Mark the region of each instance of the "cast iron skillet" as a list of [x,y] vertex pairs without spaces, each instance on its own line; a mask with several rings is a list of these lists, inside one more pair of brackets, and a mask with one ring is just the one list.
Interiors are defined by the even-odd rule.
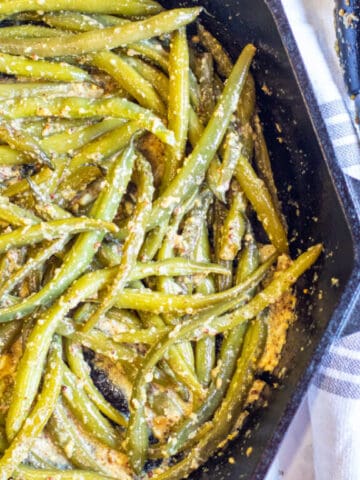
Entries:
[[[302,278],[297,287],[299,300],[297,309],[298,321],[291,329],[282,363],[287,369],[287,373],[280,383],[280,387],[272,392],[268,408],[254,412],[244,430],[252,432],[246,440],[240,437],[231,444],[223,454],[209,460],[206,465],[191,477],[195,479],[263,479],[324,351],[343,327],[354,303],[360,279],[359,259],[360,231],[352,203],[342,174],[338,166],[292,34],[279,0],[211,0],[189,1],[163,0],[165,8],[181,6],[202,5],[207,9],[200,20],[224,45],[235,59],[245,43],[252,42],[259,48],[253,70],[258,88],[258,102],[272,159],[275,177],[289,226],[292,255],[316,242],[324,242],[325,252],[316,271],[319,280],[311,287],[311,295],[302,293],[305,286],[312,285],[314,269]],[[340,280],[338,287],[332,285],[331,278]],[[253,450],[249,458],[245,453],[250,446]],[[228,462],[229,457],[235,458],[235,465]],[[281,127],[281,133],[276,129],[275,124]]]

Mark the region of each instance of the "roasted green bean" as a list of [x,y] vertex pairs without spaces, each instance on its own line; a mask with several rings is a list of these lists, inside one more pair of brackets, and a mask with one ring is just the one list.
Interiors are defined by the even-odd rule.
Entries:
[[40,143],[43,149],[50,153],[59,155],[67,153],[70,151],[78,150],[90,143],[102,135],[126,123],[124,119],[110,118],[94,124],[95,125],[86,125],[82,127],[66,129],[65,131],[53,134],[42,139]]
[[6,480],[11,476],[18,464],[22,462],[27,456],[35,439],[44,428],[53,411],[55,403],[60,392],[63,372],[61,360],[61,350],[59,343],[54,345],[53,351],[50,352],[48,364],[44,377],[44,385],[31,412],[23,424],[18,432],[16,432],[14,437],[10,436],[11,443],[0,460],[0,478]]
[[165,164],[165,169],[162,181],[164,189],[175,178],[178,168],[181,167],[186,145],[188,129],[190,101],[189,82],[189,54],[185,28],[182,28],[175,32],[170,46],[169,67],[168,116],[168,126],[175,134],[176,143],[174,147],[167,150],[167,160]]
[[91,56],[91,63],[96,66],[96,67],[105,71],[110,75],[134,98],[135,98],[140,105],[153,111],[162,117],[165,115],[165,108],[162,101],[151,84],[140,75],[121,55],[117,55],[111,52],[100,52]]
[[137,120],[140,128],[148,129],[166,143],[174,144],[174,134],[166,128],[158,117],[151,112],[134,103],[122,98],[117,97],[100,99],[88,99],[76,97],[43,99],[42,97],[27,97],[26,100],[22,99],[15,99],[4,101],[1,106],[0,111],[0,115],[8,119],[13,119],[38,116],[43,117],[48,117],[57,116],[63,118],[71,118],[111,117],[118,117]]
[[204,53],[200,58],[198,62],[198,74],[200,90],[200,117],[203,123],[206,124],[210,118],[215,106],[214,79],[213,57],[209,53]]
[[[0,48],[3,52],[18,55],[26,52],[43,57],[56,57],[66,55],[80,55],[88,52],[92,52],[107,49],[112,49],[169,32],[188,24],[195,20],[201,11],[201,8],[195,7],[184,9],[176,9],[162,12],[146,19],[119,26],[107,27],[99,31],[92,32],[92,31],[64,37],[60,42],[54,38],[42,38],[40,42],[29,39],[0,39]],[[6,8],[0,5],[0,15]]]
[[288,247],[287,236],[281,219],[278,214],[266,185],[256,174],[252,166],[245,156],[240,155],[235,170],[235,176],[240,186],[256,212],[268,235],[270,240],[277,249],[281,252],[288,252]]
[[21,227],[10,233],[0,235],[0,254],[12,248],[40,242],[43,240],[49,240],[88,231],[92,231],[117,232],[117,227],[112,223],[94,219],[90,219],[86,217],[82,218],[73,218],[58,220],[47,222],[42,222],[32,226]]
[[63,82],[79,82],[88,81],[90,78],[88,74],[80,68],[70,65],[68,65],[63,62],[59,63],[40,60],[32,60],[25,57],[9,55],[2,53],[0,55],[0,72],[10,75],[15,75],[34,78]]
[[255,163],[260,177],[265,183],[270,193],[276,209],[281,220],[284,222],[281,212],[281,206],[279,201],[278,194],[271,167],[271,163],[268,151],[259,117],[256,115],[253,123],[256,136],[255,141]]
[[16,38],[43,37],[48,35],[51,36],[59,36],[60,32],[53,29],[50,29],[44,26],[27,24],[17,25],[0,28],[0,36],[7,38],[11,37]]
[[110,480],[111,477],[99,474],[92,471],[86,470],[73,470],[75,469],[67,470],[57,470],[39,469],[27,466],[20,466],[14,473],[12,477],[18,480],[49,480],[49,478],[56,480]]
[[197,26],[199,36],[204,47],[210,52],[214,59],[217,64],[217,67],[220,75],[226,78],[229,76],[233,67],[232,62],[230,58],[218,40],[199,23]]
[[[211,372],[215,364],[216,358],[216,339],[210,335],[201,339],[196,343],[195,352],[195,362],[197,375],[200,381],[204,386],[208,386],[211,378]],[[199,238],[192,257],[199,261],[209,261],[211,254],[207,224],[205,219],[203,219]],[[208,295],[215,292],[215,284],[213,276],[209,276],[200,280],[195,288],[196,292],[204,295]]]
[[241,244],[246,228],[246,221],[245,214],[246,204],[242,192],[237,192],[232,196],[234,197],[227,216],[222,227],[222,234],[220,239],[219,254],[219,259],[227,261],[233,261],[241,248]]
[[0,15],[12,15],[19,12],[26,11],[39,11],[40,6],[42,12],[67,10],[74,11],[79,11],[91,13],[103,13],[121,15],[127,16],[153,14],[159,12],[162,8],[157,2],[150,0],[123,0],[120,5],[112,0],[105,0],[100,4],[95,0],[48,0],[39,4],[39,1],[15,0],[10,3],[4,2],[0,8]]
[[238,137],[231,128],[228,133],[225,140],[222,162],[215,156],[209,166],[207,174],[207,181],[211,190],[221,202],[226,202],[226,193],[228,192],[231,180],[233,177],[239,156],[241,153],[241,146],[238,141]]
[[[93,84],[77,82],[79,83],[67,83],[63,82],[61,83],[31,82],[12,83],[9,82],[5,83],[0,83],[0,99],[6,99],[18,97],[29,97],[38,95],[45,96],[43,95],[56,96],[76,96],[93,98],[102,95],[102,89]],[[3,30],[1,27],[0,32]]]

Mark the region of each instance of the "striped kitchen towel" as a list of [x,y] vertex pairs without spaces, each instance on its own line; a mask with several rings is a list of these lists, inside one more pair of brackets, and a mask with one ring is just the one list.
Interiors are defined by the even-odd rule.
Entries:
[[[277,456],[265,480],[360,480],[360,332],[336,340],[325,357],[284,439]],[[333,16],[334,0],[281,0],[287,15],[315,93],[327,130],[332,141],[337,159],[344,172],[347,185],[352,196],[360,219],[360,134],[359,127],[355,122],[354,102],[348,97],[335,51],[335,36]],[[358,316],[360,325],[360,299],[352,314]]]
[[265,480],[360,480],[360,335],[356,333],[335,341],[328,353],[324,357],[322,363],[309,388],[308,392],[288,430],[277,456]]

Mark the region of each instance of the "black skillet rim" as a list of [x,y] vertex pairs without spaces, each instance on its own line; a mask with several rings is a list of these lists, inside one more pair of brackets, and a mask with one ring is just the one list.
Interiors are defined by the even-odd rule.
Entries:
[[264,479],[288,428],[308,388],[310,382],[324,354],[336,337],[340,335],[353,314],[360,298],[360,225],[353,201],[351,197],[345,177],[337,161],[333,147],[328,134],[307,73],[289,23],[280,0],[264,0],[274,19],[274,22],[280,34],[282,42],[298,84],[326,165],[337,194],[351,233],[354,251],[354,265],[352,273],[347,283],[338,305],[333,313],[308,365],[291,396],[286,409],[278,425],[262,455],[251,478],[256,479]]

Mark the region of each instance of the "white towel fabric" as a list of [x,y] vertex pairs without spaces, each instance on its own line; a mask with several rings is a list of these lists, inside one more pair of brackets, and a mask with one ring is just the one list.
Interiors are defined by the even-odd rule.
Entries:
[[[336,340],[326,355],[284,439],[279,451],[265,480],[360,480],[360,332]],[[333,14],[334,4],[333,0],[282,0],[283,6],[287,15],[318,101],[329,135],[333,143],[337,159],[342,168],[360,219],[360,152],[359,129],[355,122],[354,103],[347,95],[335,50],[335,36]],[[360,318],[360,300],[352,313]]]
[[356,333],[336,341],[323,359],[321,367],[315,376],[307,394],[299,408],[297,413],[289,428],[278,453],[265,480],[360,480],[360,474],[360,366],[360,335]]

